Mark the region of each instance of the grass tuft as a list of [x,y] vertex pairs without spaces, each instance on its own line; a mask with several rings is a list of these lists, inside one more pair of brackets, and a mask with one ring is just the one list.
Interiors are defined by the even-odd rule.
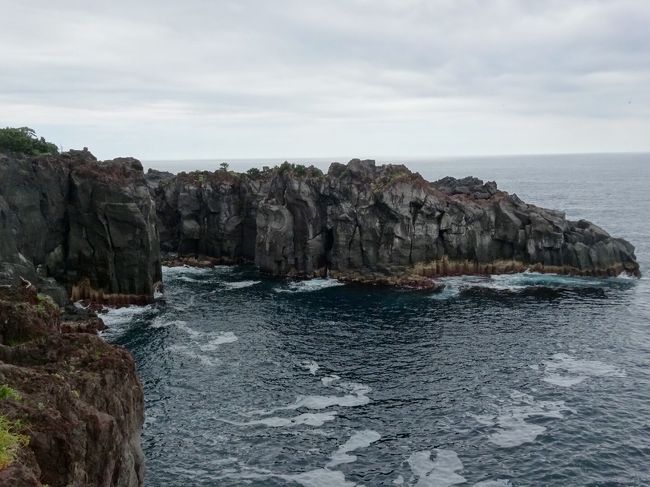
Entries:
[[29,437],[19,432],[22,427],[21,421],[12,421],[0,414],[0,470],[4,469],[13,463],[17,456],[20,449],[27,446],[29,442]]
[[0,399],[13,399],[19,402],[22,398],[19,392],[4,383],[3,385],[0,385]]

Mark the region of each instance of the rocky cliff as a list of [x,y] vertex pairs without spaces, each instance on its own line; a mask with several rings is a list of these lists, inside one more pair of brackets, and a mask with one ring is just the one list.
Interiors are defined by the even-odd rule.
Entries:
[[94,333],[103,323],[91,314],[63,313],[49,297],[36,293],[34,286],[0,287],[0,485],[16,487],[42,486],[59,487],[114,486],[133,487],[142,485],[144,473],[143,455],[140,445],[140,433],[144,417],[143,394],[132,356],[125,350],[109,345]]
[[563,213],[527,204],[514,195],[498,190],[495,183],[469,178],[458,180],[453,177],[430,183],[401,165],[376,166],[374,161],[351,160],[347,165],[333,163],[326,175],[317,169],[286,164],[270,170],[240,174],[224,171],[171,174],[151,171],[146,176],[157,208],[162,250],[183,255],[203,254],[225,262],[252,261],[263,271],[273,275],[310,276],[328,274],[350,280],[385,280],[386,276],[436,276],[517,272],[527,270],[581,275],[608,276],[621,274],[640,275],[633,246],[624,240],[612,237],[604,230],[588,221],[568,221]]
[[106,343],[95,334],[104,324],[91,312],[82,313],[67,303],[81,299],[114,305],[150,303],[161,277],[159,245],[155,208],[140,163],[132,158],[99,162],[86,150],[53,155],[31,156],[0,152],[0,486],[108,486],[135,487],[143,485],[144,468],[140,437],[144,414],[142,388],[130,353]]
[[[33,157],[0,153],[0,278],[17,281],[19,276],[35,281],[51,279],[65,286],[68,295],[74,300],[85,298],[113,304],[142,303],[152,301],[155,286],[161,279],[158,235],[154,205],[145,182],[141,164],[135,158],[98,162],[89,151],[72,151],[59,155]],[[57,300],[62,303],[64,296],[58,296]]]

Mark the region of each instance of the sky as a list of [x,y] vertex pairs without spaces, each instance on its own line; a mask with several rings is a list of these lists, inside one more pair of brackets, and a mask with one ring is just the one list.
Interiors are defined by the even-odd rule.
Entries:
[[37,132],[66,149],[87,147],[102,159],[128,155],[144,159],[340,157],[418,157],[474,155],[650,151],[650,1],[646,0],[272,0],[58,0],[0,0],[0,126],[32,126]]

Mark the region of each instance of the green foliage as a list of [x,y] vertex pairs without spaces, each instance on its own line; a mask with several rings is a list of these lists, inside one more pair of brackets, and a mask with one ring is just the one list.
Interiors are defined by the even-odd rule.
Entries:
[[220,164],[221,170],[225,171],[228,171],[229,169],[229,164],[227,162],[223,162]]
[[9,466],[16,458],[21,448],[27,446],[29,442],[29,436],[19,433],[19,432],[23,425],[18,421],[12,421],[0,414],[0,470],[1,470]]
[[257,168],[253,167],[248,170],[247,173],[250,177],[255,178],[259,177],[261,175],[261,171]]
[[0,386],[0,399],[15,399],[13,400],[19,401],[22,399],[21,395],[14,389],[5,384],[1,385]]
[[301,164],[293,164],[286,161],[279,166],[278,170],[279,174],[289,174],[294,175],[300,177],[308,176],[313,177],[321,176],[322,172],[317,168],[313,166],[307,167]]
[[51,154],[58,154],[58,149],[56,145],[47,141],[42,137],[38,138],[34,130],[28,127],[24,127],[16,128],[8,127],[0,130],[0,150],[3,149],[11,151],[30,155]]

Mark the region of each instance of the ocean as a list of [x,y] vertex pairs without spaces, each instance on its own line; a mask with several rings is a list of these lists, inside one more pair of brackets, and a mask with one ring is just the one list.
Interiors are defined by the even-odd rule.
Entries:
[[[146,461],[146,486],[443,486],[650,486],[650,197],[650,154],[606,154],[502,157],[399,161],[430,180],[471,175],[498,182],[499,187],[539,206],[562,210],[572,219],[586,218],[634,244],[644,277],[597,279],[532,274],[442,279],[447,285],[442,294],[349,286],[327,279],[298,282],[261,277],[253,267],[164,268],[165,298],[154,305],[110,310],[105,339],[128,348],[134,355],[145,392],[146,417],[142,440]],[[145,166],[175,171],[219,167],[205,161],[145,162]],[[263,161],[231,161],[232,169],[264,165]],[[313,161],[325,169],[325,160]]]

